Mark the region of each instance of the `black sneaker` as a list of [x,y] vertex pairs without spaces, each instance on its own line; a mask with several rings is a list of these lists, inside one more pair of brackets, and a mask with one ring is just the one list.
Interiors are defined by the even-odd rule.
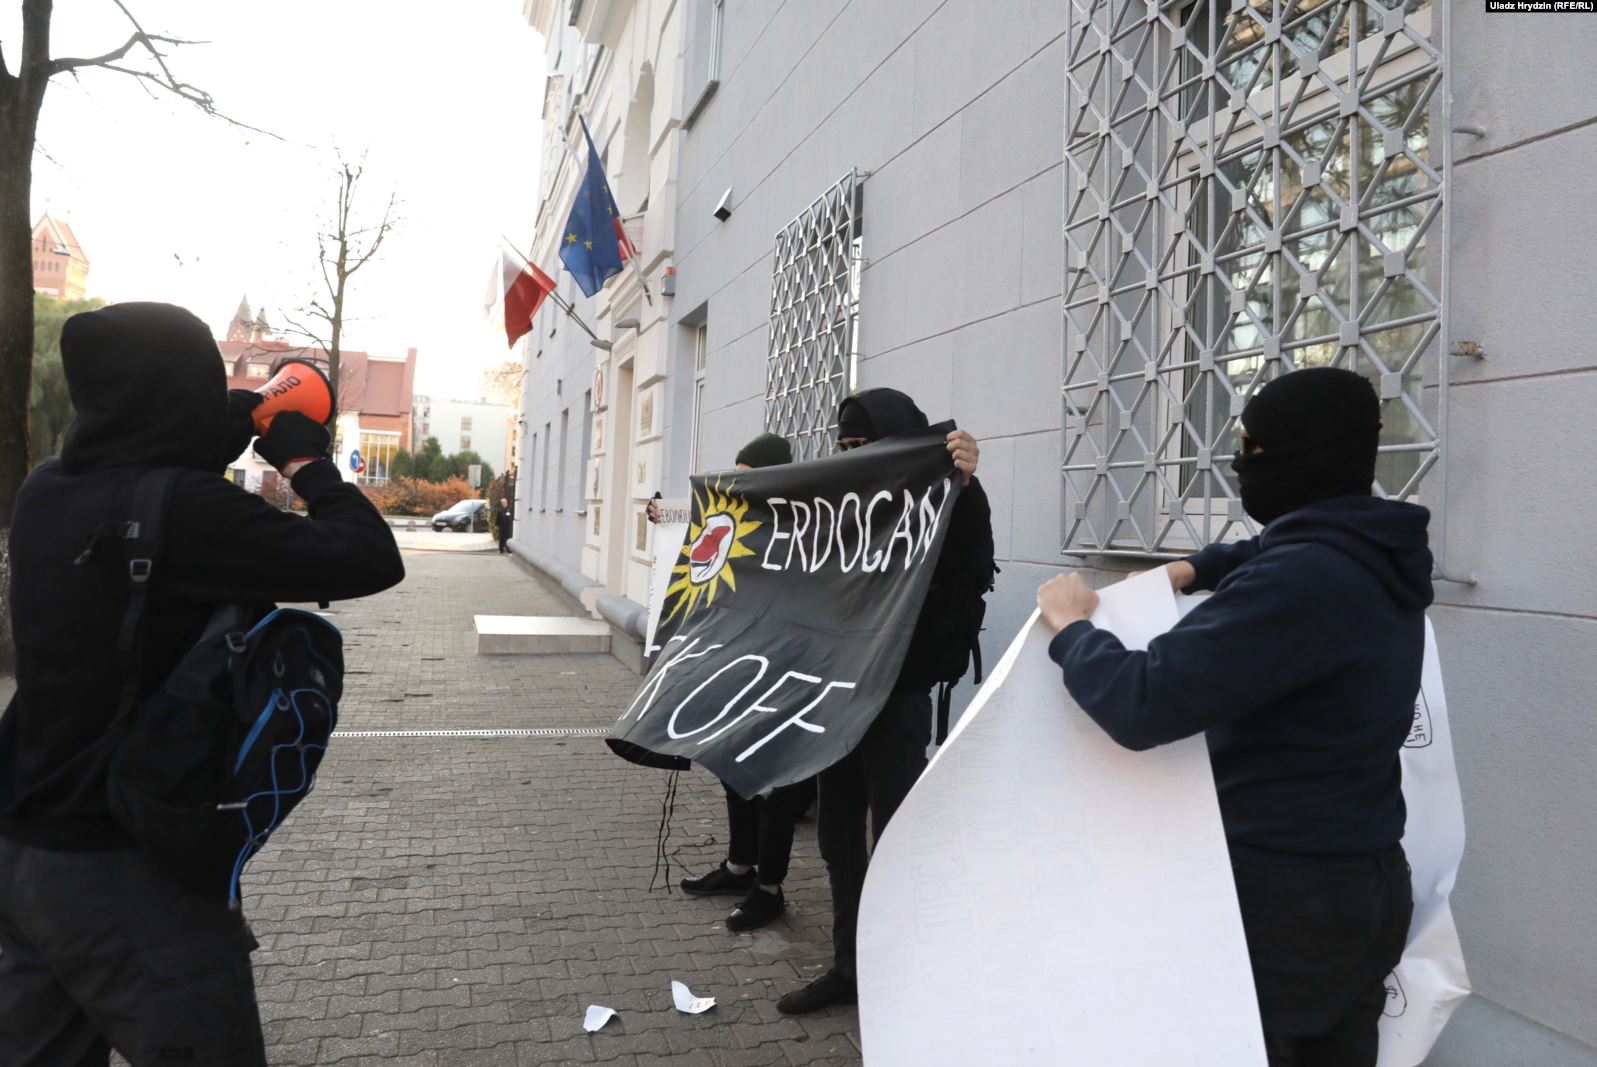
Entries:
[[785,909],[785,900],[780,886],[774,893],[766,891],[756,884],[744,899],[730,914],[726,921],[727,930],[734,932],[744,932],[760,928],[783,913]]
[[835,970],[828,970],[806,986],[783,997],[777,1003],[777,1010],[784,1015],[800,1015],[809,1014],[834,1005],[854,1005],[858,1000],[856,983],[840,975]]
[[691,879],[683,879],[680,883],[681,889],[688,894],[699,896],[744,894],[755,886],[755,873],[752,868],[743,874],[735,874],[729,870],[724,861],[720,866],[703,877]]

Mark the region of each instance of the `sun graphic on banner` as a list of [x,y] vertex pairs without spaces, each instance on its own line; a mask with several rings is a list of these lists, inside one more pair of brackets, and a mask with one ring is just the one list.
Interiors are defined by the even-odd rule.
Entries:
[[735,593],[737,587],[730,561],[756,554],[742,540],[760,527],[761,523],[744,520],[750,506],[746,501],[727,495],[717,486],[706,486],[705,498],[695,497],[694,513],[699,518],[690,525],[686,542],[681,551],[682,561],[673,570],[673,583],[667,588],[666,597],[674,602],[666,619],[690,616],[702,601],[706,605],[713,603],[718,587],[722,584]]

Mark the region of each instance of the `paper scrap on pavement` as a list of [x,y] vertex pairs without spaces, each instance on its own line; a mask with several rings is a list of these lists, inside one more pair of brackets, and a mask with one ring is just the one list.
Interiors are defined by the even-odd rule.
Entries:
[[[1135,1067],[1179,1063],[1186,1067],[1263,1067],[1265,1059],[1253,984],[1206,747],[1199,736],[1139,754],[1120,748],[1071,700],[1046,649],[1053,634],[1033,615],[887,827],[870,864],[858,921],[860,1022],[865,1061],[873,1067],[934,1067],[986,1063],[1015,1067]],[[1179,614],[1166,572],[1159,569],[1104,589],[1093,620],[1136,649],[1176,623]],[[1014,1025],[1026,1018],[1050,1020],[1047,1026]]]
[[584,1029],[589,1032],[595,1032],[601,1029],[609,1020],[618,1014],[614,1009],[598,1005],[590,1005],[587,1009],[584,1024]]
[[672,990],[675,1007],[681,1012],[689,1014],[700,1014],[714,1007],[717,1001],[712,997],[695,997],[684,983],[672,980]]

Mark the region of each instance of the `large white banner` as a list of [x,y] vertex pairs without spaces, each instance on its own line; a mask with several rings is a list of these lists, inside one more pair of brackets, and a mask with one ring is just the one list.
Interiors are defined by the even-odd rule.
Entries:
[[[1201,736],[1139,754],[1120,748],[1070,700],[1046,651],[1051,634],[1034,616],[999,663],[876,845],[859,918],[859,993],[863,1052],[868,1067],[1025,1067],[1262,1067],[1265,1062],[1257,1005],[1206,747]],[[1128,647],[1139,648],[1177,622],[1175,598],[1161,569],[1104,589],[1094,622],[1115,632]]]
[[1424,1060],[1452,1013],[1471,989],[1449,901],[1465,843],[1463,811],[1434,631],[1427,619],[1422,689],[1415,705],[1413,725],[1401,756],[1407,820],[1403,844],[1412,870],[1414,909],[1406,951],[1394,974],[1387,979],[1387,1005],[1381,1021],[1379,1067],[1415,1067]]
[[[1265,1063],[1254,989],[1206,747],[1201,737],[1137,754],[1116,746],[1070,698],[1046,649],[1051,635],[1034,615],[1006,652],[877,845],[866,884],[859,922],[859,986],[862,1041],[868,1067],[985,1063],[997,1065],[1251,1067]],[[1447,900],[1463,845],[1462,815],[1433,636],[1428,623],[1423,687],[1403,761],[1416,905],[1408,951],[1390,982],[1380,1067],[1412,1067],[1421,1062],[1468,986]],[[1103,589],[1095,621],[1137,649],[1168,628],[1198,601],[1172,594],[1163,569]]]

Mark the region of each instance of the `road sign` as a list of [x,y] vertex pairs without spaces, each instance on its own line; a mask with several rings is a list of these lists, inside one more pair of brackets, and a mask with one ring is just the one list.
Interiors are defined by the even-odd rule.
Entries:
[[357,474],[364,473],[367,464],[357,448],[351,451],[349,458],[349,466],[352,471]]
[[482,478],[482,465],[478,464],[468,464],[468,481],[471,487],[475,488],[479,486]]

